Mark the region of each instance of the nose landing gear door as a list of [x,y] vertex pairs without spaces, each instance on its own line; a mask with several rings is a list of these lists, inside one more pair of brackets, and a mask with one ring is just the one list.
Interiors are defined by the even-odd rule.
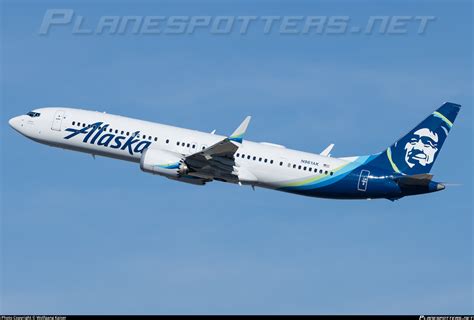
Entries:
[[59,110],[61,111],[57,111],[55,115],[53,120],[51,129],[57,131],[61,131],[61,127],[62,121],[64,117],[64,113],[66,112]]

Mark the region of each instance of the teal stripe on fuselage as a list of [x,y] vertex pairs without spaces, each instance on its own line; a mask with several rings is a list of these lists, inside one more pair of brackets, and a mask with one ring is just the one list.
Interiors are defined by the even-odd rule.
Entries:
[[324,187],[330,185],[339,181],[346,177],[348,175],[355,169],[371,161],[376,156],[372,155],[370,156],[362,156],[353,162],[349,163],[340,169],[334,172],[334,176],[328,176],[313,182],[298,186],[290,186],[278,188],[281,190],[288,191],[298,191],[314,189]]

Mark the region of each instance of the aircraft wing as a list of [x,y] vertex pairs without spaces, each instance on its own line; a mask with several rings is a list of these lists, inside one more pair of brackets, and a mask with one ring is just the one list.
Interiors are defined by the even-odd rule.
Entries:
[[232,135],[203,150],[188,156],[184,160],[184,161],[190,170],[189,174],[196,177],[226,180],[226,181],[239,182],[239,177],[238,170],[235,170],[234,154],[238,149],[243,140],[243,136],[247,128],[251,118],[249,115],[234,132]]

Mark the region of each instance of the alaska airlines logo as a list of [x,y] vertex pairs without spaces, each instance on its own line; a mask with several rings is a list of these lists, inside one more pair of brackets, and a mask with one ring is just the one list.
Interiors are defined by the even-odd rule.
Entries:
[[416,128],[409,134],[401,140],[396,142],[395,145],[387,149],[387,157],[394,171],[400,173],[411,174],[424,173],[428,172],[434,161],[443,142],[447,137],[448,131],[443,125],[436,128],[424,127]]
[[139,131],[134,132],[127,140],[127,136],[118,135],[111,133],[107,133],[108,123],[102,126],[103,122],[98,122],[87,127],[79,129],[71,128],[64,129],[66,130],[64,131],[73,132],[63,139],[70,139],[79,135],[84,134],[83,143],[88,143],[112,148],[114,149],[127,150],[131,156],[135,153],[141,153],[152,144],[150,141],[141,140],[135,137],[141,132]]
[[423,128],[414,132],[412,138],[406,143],[404,148],[406,152],[405,155],[405,161],[410,168],[412,168],[418,164],[422,166],[430,165],[434,161],[436,153],[438,150],[438,134],[434,132],[427,128]]

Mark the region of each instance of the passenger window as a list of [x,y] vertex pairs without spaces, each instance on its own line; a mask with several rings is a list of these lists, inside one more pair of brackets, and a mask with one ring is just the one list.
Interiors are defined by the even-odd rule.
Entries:
[[75,126],[75,121],[74,122],[73,120],[72,125]]
[[112,133],[113,129],[111,128],[109,128],[109,132]]
[[323,172],[322,168],[321,170],[320,168],[319,173],[322,174]]
[[177,146],[181,145],[180,144],[179,140],[178,142],[177,140]]
[[254,156],[253,158],[254,162],[256,160],[256,156]]
[[331,177],[333,174],[333,172],[330,172]]
[[190,146],[189,142],[187,145],[188,149]]
[[296,168],[296,164],[293,164],[293,168]]
[[303,167],[303,170],[306,171],[307,167]]
[[129,132],[127,130],[126,135],[127,136],[129,136]]
[[249,155],[248,154],[247,159],[250,159],[252,157]]
[[155,143],[157,141],[157,137],[155,137],[154,139]]
[[264,162],[267,163],[267,159],[264,159]]
[[124,133],[124,131],[121,131],[122,136]]
[[166,143],[168,144],[169,143],[169,139],[166,139]]
[[326,176],[328,173],[328,171],[325,171]]
[[86,127],[86,124],[82,123],[84,124],[81,126]]
[[239,157],[239,153],[236,153],[236,157]]
[[280,162],[280,166],[284,165],[283,164],[283,162]]
[[310,168],[309,166],[308,171],[311,172],[312,170],[311,166]]
[[262,160],[261,156],[259,159],[260,163]]
[[195,149],[195,145],[193,143],[192,148]]
[[118,134],[118,130],[116,128],[115,133],[116,134]]
[[183,142],[180,144],[184,147],[185,146],[185,142]]
[[273,164],[273,160],[270,160],[270,164]]
[[299,171],[301,169],[301,165],[299,165],[298,167]]

